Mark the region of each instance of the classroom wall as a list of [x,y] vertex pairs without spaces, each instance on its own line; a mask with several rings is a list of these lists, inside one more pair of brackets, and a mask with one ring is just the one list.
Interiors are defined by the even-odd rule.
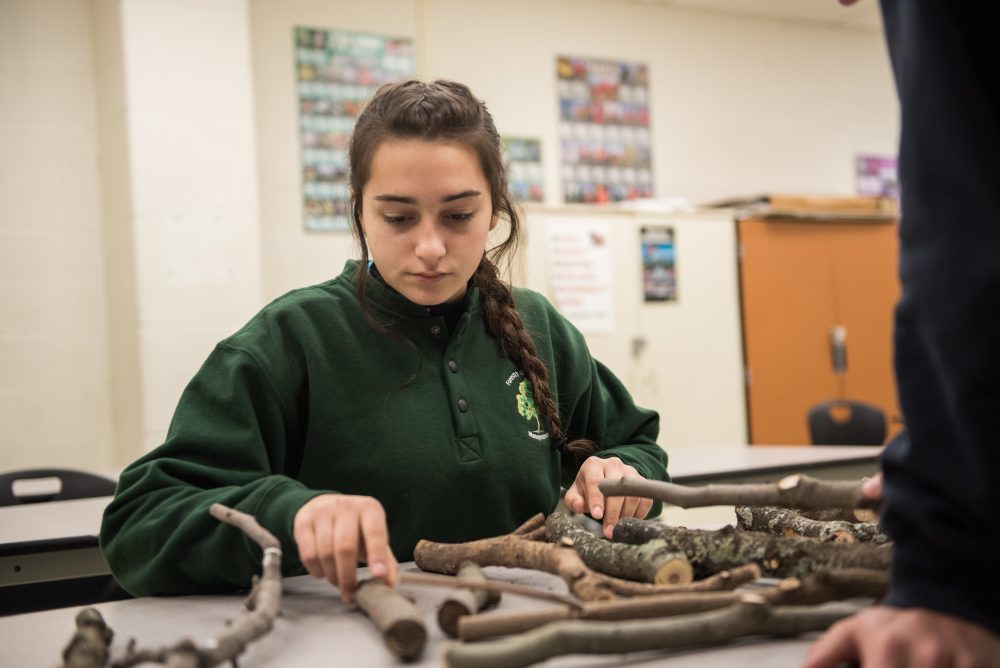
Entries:
[[[216,341],[235,329],[264,303],[292,288],[330,278],[355,251],[349,236],[302,231],[292,41],[294,25],[346,29],[414,37],[422,76],[461,78],[488,102],[502,133],[542,137],[549,212],[560,206],[553,59],[560,54],[644,61],[650,64],[656,188],[660,197],[682,196],[694,201],[761,191],[851,194],[855,151],[893,153],[896,105],[880,33],[737,17],[614,0],[467,2],[455,0],[387,0],[377,3],[337,0],[3,0],[0,7],[0,420],[0,469],[53,464],[116,469],[162,440],[180,391]],[[662,388],[680,415],[706,413],[675,386]],[[692,244],[678,259],[680,266],[712,266],[721,260]],[[701,313],[705,327],[713,328],[712,315]]]

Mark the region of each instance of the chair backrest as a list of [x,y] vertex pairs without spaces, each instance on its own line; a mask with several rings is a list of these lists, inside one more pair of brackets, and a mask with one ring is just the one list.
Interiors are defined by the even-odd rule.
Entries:
[[813,445],[880,445],[885,442],[887,427],[885,413],[881,408],[861,401],[843,399],[821,402],[810,409],[807,417],[810,436]]
[[[0,474],[0,506],[6,506],[29,503],[78,499],[114,495],[117,482],[106,477],[82,471],[66,469],[31,469],[27,470],[13,471]],[[16,495],[14,491],[14,482],[28,479],[55,478],[59,480],[61,486],[58,492],[44,494]]]

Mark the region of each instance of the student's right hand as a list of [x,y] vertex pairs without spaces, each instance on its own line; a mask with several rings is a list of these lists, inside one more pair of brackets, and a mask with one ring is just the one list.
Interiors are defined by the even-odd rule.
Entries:
[[389,546],[385,512],[380,502],[372,497],[347,495],[325,494],[311,499],[300,508],[294,517],[294,536],[301,560],[310,575],[325,579],[340,589],[342,600],[348,602],[357,586],[357,565],[359,561],[367,562],[371,576],[383,579],[390,586],[395,586],[398,572],[398,563]]

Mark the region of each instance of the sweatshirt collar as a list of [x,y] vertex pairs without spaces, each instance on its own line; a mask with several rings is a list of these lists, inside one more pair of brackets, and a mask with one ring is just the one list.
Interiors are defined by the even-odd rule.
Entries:
[[[370,273],[365,283],[365,295],[370,303],[381,310],[388,311],[397,315],[419,318],[431,316],[431,309],[426,306],[415,304],[384,282],[381,277]],[[465,305],[463,311],[471,313],[478,311],[480,300],[480,290],[471,284],[465,297]],[[348,278],[354,287],[357,283],[357,278],[360,262],[352,259],[347,261],[344,266],[343,275]]]

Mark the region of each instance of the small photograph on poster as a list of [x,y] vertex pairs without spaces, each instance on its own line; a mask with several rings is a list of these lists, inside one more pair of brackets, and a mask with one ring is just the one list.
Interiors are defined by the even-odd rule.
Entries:
[[563,192],[565,203],[602,203],[653,197],[653,189],[648,67],[644,64],[559,56],[556,65]]
[[502,144],[505,163],[507,167],[509,186],[512,193],[517,199],[523,202],[544,202],[543,173],[541,155],[541,140],[537,138],[517,137],[502,137]]
[[380,85],[413,74],[415,67],[413,40],[334,30],[296,27],[294,31],[297,93],[302,165],[304,226],[307,231],[349,232],[348,145],[355,121],[365,103]]
[[898,199],[899,193],[897,162],[896,157],[869,155],[857,155],[855,159],[856,187],[858,196],[872,196]]
[[641,246],[644,295],[645,302],[676,301],[677,297],[675,236],[673,227],[663,226],[651,226],[641,228]]

